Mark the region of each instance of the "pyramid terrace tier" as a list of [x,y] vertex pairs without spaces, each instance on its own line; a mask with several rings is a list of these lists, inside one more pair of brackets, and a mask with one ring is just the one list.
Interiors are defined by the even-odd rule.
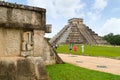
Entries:
[[99,36],[98,35],[98,34],[93,31],[91,30],[93,29],[91,29],[83,23],[83,19],[79,18],[73,18],[68,20],[68,24],[57,34],[50,40],[51,45],[52,44],[64,44],[62,43],[67,44],[73,43],[80,44],[92,44],[93,45],[100,44],[104,45],[102,44],[110,44],[108,42],[104,40]]

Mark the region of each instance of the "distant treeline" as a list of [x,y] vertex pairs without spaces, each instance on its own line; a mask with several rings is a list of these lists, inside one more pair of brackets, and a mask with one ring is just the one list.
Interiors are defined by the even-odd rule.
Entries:
[[109,33],[109,34],[104,36],[103,39],[104,39],[110,43],[112,45],[120,45],[120,35],[114,35],[113,33]]
[[45,37],[45,38],[48,42],[51,38],[49,38]]

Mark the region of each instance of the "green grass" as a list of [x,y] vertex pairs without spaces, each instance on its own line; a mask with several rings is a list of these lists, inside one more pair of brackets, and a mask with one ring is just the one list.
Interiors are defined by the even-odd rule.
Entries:
[[115,75],[107,73],[96,71],[83,68],[79,67],[69,64],[65,63],[67,64],[62,64],[48,65],[47,68],[48,73],[50,78],[52,79],[50,80],[120,80],[120,76],[119,75]]
[[[78,47],[78,51],[76,53],[72,50],[71,54],[86,55],[93,56],[100,56],[105,57],[116,58],[120,59],[120,47],[108,46],[95,46],[85,45],[85,50],[83,54],[82,54],[81,49],[81,45],[77,45]],[[67,54],[71,53],[69,51],[69,45],[60,45],[56,51],[59,53],[63,53]]]

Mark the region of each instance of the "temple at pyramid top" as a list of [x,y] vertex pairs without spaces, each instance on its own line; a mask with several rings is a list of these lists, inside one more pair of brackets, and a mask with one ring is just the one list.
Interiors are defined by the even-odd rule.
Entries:
[[81,18],[73,18],[68,20],[68,24],[66,25],[65,26],[62,30],[55,35],[50,41],[50,43],[54,45],[55,44],[68,44],[72,43],[79,44],[91,44],[93,45],[100,44],[104,45],[102,44],[108,44],[108,42],[104,40],[93,31],[91,30],[93,29],[91,29],[83,23],[83,19]]
[[72,23],[75,24],[73,23],[78,24],[83,24],[83,19],[81,18],[71,18],[73,19],[69,19],[68,22],[68,23]]

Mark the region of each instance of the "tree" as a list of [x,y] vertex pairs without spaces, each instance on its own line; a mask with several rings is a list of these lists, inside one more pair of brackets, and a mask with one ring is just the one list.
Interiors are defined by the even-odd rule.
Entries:
[[45,37],[45,38],[48,42],[51,38],[49,38]]
[[114,35],[113,33],[109,33],[109,34],[104,36],[103,39],[104,39],[110,43],[112,45],[120,45],[120,35]]

